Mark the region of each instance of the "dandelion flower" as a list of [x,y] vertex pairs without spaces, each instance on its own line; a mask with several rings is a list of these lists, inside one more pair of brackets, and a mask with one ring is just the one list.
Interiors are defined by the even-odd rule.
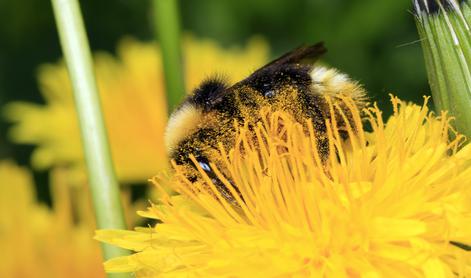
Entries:
[[373,131],[364,133],[359,112],[349,103],[353,118],[352,125],[348,125],[349,139],[344,141],[337,128],[337,119],[328,120],[329,154],[327,158],[320,157],[316,143],[316,131],[309,124],[303,125],[294,121],[284,112],[263,112],[261,124],[252,129],[240,128],[233,150],[221,150],[221,156],[224,160],[224,173],[214,168],[218,177],[233,194],[237,204],[227,201],[200,168],[203,182],[189,183],[176,165],[176,177],[172,185],[179,195],[162,194],[158,202],[140,214],[144,217],[161,220],[155,227],[137,228],[133,231],[105,230],[96,232],[98,239],[136,252],[132,255],[113,259],[105,263],[107,272],[134,272],[137,277],[469,277],[471,273],[471,254],[468,249],[471,242],[471,145],[461,147],[464,138],[456,133],[451,141],[448,136],[453,130],[444,112],[438,118],[428,111],[426,106],[408,105],[393,97],[394,115],[384,124],[380,111],[373,106],[364,112]]
[[[98,53],[95,57],[95,70],[113,157],[118,177],[121,182],[137,182],[145,180],[167,166],[166,154],[163,138],[167,117],[163,70],[161,64],[161,57],[155,44],[138,42],[132,39],[125,39],[119,45],[117,58],[105,53]],[[55,165],[65,165],[81,171],[84,162],[72,91],[66,68],[63,62],[41,66],[39,70],[39,83],[46,105],[16,102],[6,106],[7,117],[16,124],[11,130],[10,134],[13,142],[38,145],[32,156],[32,165],[39,169],[49,168]],[[240,79],[265,62],[268,55],[267,43],[259,39],[254,39],[249,42],[246,48],[240,49],[235,48],[224,50],[212,41],[206,40],[196,40],[189,36],[184,41],[185,72],[188,88],[192,88],[201,80],[216,72],[231,73],[227,76],[231,81]]]
[[[89,205],[83,197],[86,195],[78,191],[76,187],[67,186],[63,184],[65,176],[62,171],[54,171],[51,177],[53,181],[52,189],[53,193],[54,205],[52,209],[37,201],[31,176],[27,170],[19,167],[9,161],[0,161],[0,247],[2,251],[0,258],[0,277],[19,278],[27,277],[50,278],[75,277],[105,277],[98,243],[92,239],[94,227],[93,215]],[[72,201],[71,190],[74,190],[74,201]]]

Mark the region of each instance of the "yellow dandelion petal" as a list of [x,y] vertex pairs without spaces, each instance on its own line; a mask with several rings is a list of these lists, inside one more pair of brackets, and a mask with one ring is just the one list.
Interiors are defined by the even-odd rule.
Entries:
[[[365,111],[373,132],[364,132],[360,115],[352,104],[348,104],[353,113],[353,126],[348,126],[349,139],[343,140],[336,129],[336,119],[328,120],[329,157],[322,159],[316,146],[316,132],[309,124],[307,129],[283,112],[262,111],[262,123],[251,129],[244,127],[239,130],[234,149],[229,151],[221,150],[225,175],[212,165],[219,180],[233,193],[237,206],[226,200],[201,168],[202,182],[189,183],[176,167],[177,177],[172,187],[182,195],[174,196],[163,194],[158,202],[140,215],[161,220],[161,224],[131,232],[99,231],[96,238],[137,251],[134,255],[106,262],[107,271],[134,271],[137,277],[172,277],[176,276],[197,277],[467,277],[471,275],[471,254],[468,249],[471,242],[471,186],[471,153],[469,145],[459,149],[464,137],[457,134],[449,142],[450,121],[444,113],[437,118],[426,108],[404,103],[393,97],[394,115],[384,124],[381,118],[381,111],[372,106]],[[340,109],[334,103],[330,109]]]
[[[167,118],[164,78],[158,46],[152,43],[143,43],[127,38],[120,43],[117,50],[117,58],[105,53],[96,53],[95,58],[95,70],[113,157],[118,177],[123,182],[141,182],[168,166],[163,136]],[[63,62],[40,66],[38,77],[40,86],[46,105],[16,102],[8,105],[5,110],[8,118],[17,124],[9,131],[14,142],[38,145],[32,156],[32,166],[41,169],[48,168],[57,165],[67,165],[74,168],[76,180],[83,181],[83,154],[71,87],[66,68]],[[188,35],[184,40],[185,75],[188,80],[187,87],[188,92],[202,80],[218,72],[226,73],[229,80],[240,80],[256,68],[266,62],[268,55],[268,46],[262,39],[252,39],[245,48],[223,49],[211,40],[197,40]]]

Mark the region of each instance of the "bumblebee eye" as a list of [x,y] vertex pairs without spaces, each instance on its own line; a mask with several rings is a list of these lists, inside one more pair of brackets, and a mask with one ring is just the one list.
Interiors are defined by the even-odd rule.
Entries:
[[216,176],[209,163],[209,161],[206,157],[202,156],[197,156],[196,158],[197,162],[202,169],[211,179],[215,179],[216,177]]
[[[220,180],[212,169],[207,158],[203,156],[197,156],[197,161],[199,165],[205,172],[213,184],[214,184],[225,199],[232,202],[235,202],[234,196],[233,196],[221,180]],[[239,196],[243,199],[240,195],[241,195],[237,187],[234,186],[232,181],[229,179],[226,180],[232,185]]]
[[198,162],[202,169],[206,172],[212,172],[211,168],[208,164],[208,163],[200,161],[198,161]]

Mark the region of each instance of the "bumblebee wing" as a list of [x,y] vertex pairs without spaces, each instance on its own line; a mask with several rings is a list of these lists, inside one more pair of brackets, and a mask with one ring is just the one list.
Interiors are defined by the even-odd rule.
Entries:
[[283,65],[292,64],[303,64],[305,63],[312,64],[324,54],[327,52],[323,42],[318,43],[313,45],[299,47],[291,51],[272,61],[253,73],[255,74],[268,68],[275,67],[279,67]]
[[324,46],[323,42],[312,45],[299,47],[270,62],[264,66],[258,69],[245,79],[233,85],[232,88],[239,88],[244,86],[248,86],[265,95],[270,96],[275,88],[288,82],[302,84],[308,84],[310,80],[309,72],[312,68],[315,61],[328,51]]
[[280,82],[279,74],[283,75],[283,72],[293,76],[294,79],[298,79],[301,76],[308,75],[308,73],[296,68],[300,68],[299,66],[306,68],[311,68],[314,62],[327,52],[323,42],[312,45],[299,47],[287,53],[258,69],[245,79],[233,85],[233,87],[238,87],[248,85],[260,91],[270,91],[277,82]]

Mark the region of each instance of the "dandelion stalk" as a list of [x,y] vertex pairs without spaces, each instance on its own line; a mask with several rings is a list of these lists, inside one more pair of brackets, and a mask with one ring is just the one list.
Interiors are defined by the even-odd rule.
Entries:
[[185,94],[181,49],[180,30],[180,26],[177,0],[153,0],[154,18],[154,27],[158,37],[162,53],[163,65],[164,70],[168,104],[168,108],[169,114],[182,99]]
[[[112,164],[103,118],[101,112],[97,86],[92,66],[92,60],[79,5],[77,0],[52,0],[53,8],[60,39],[73,87],[76,106],[78,114],[87,167],[97,221],[98,229],[114,228],[119,229],[126,229],[119,194],[119,188]],[[128,254],[128,252],[110,245],[102,245],[104,258],[108,259]]]
[[429,81],[435,105],[437,110],[447,110],[455,119],[455,125],[458,131],[471,138],[471,33],[470,29],[471,17],[471,7],[468,0],[414,0],[417,27],[421,38]]

